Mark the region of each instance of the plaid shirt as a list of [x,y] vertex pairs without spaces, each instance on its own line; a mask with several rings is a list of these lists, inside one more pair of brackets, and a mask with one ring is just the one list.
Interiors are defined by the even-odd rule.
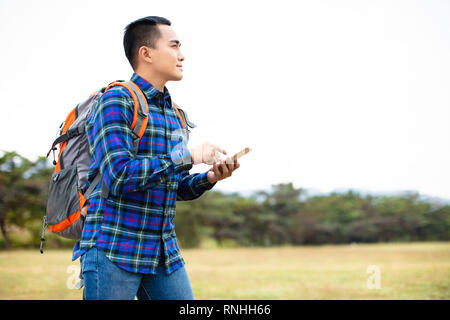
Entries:
[[159,259],[164,258],[166,274],[173,272],[185,264],[180,252],[175,232],[174,218],[177,200],[194,200],[214,186],[207,179],[207,172],[190,174],[188,170],[192,168],[192,162],[181,122],[172,104],[170,94],[165,86],[163,94],[135,73],[130,80],[137,84],[147,98],[149,110],[149,120],[145,133],[140,141],[138,155],[134,156],[132,125],[134,106],[131,94],[123,87],[113,87],[103,95],[97,107],[88,120],[86,126],[86,132],[92,157],[88,177],[88,187],[100,169],[110,194],[107,199],[101,198],[101,182],[91,194],[82,236],[75,245],[72,260],[76,260],[90,248],[96,247],[102,250],[110,260],[123,269],[134,273],[155,274]]

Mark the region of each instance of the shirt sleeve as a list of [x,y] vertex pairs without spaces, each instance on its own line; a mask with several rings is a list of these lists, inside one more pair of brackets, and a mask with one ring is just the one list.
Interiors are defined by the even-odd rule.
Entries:
[[189,174],[188,170],[184,170],[181,175],[182,177],[179,183],[177,191],[177,201],[182,201],[193,200],[198,198],[205,192],[213,188],[217,182],[213,183],[213,184],[208,181],[207,176],[208,172],[200,173]]
[[162,178],[173,176],[178,172],[192,168],[192,161],[178,161],[178,157],[182,159],[191,159],[188,149],[182,148],[176,153],[158,155],[154,157],[134,156],[133,140],[135,136],[131,129],[134,111],[134,105],[131,96],[125,88],[117,87],[109,90],[102,97],[93,117],[92,132],[88,132],[88,140],[93,143],[93,148],[103,180],[111,193],[116,195],[133,192],[151,187]]

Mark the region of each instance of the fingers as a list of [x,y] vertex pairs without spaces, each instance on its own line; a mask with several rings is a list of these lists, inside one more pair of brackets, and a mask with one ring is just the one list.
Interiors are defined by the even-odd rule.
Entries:
[[235,165],[234,161],[231,157],[227,157],[225,161],[228,167],[229,172],[232,173],[235,169]]
[[231,174],[231,172],[228,167],[226,163],[224,162],[220,162],[219,165],[221,171],[224,178],[227,177],[229,177]]
[[227,154],[226,150],[225,150],[222,148],[214,145],[213,147],[214,149],[213,148],[214,156],[214,161],[217,162],[221,161],[222,159],[220,155],[219,156],[219,152],[225,155]]
[[215,175],[217,177],[217,181],[218,180],[224,179],[222,177],[222,173],[220,172],[219,167],[217,163],[214,163],[213,166],[212,170],[214,171]]
[[240,163],[239,163],[237,158],[234,158],[228,157],[226,161],[229,165],[228,167],[230,171],[233,171],[240,167]]
[[223,160],[220,154],[227,155],[227,151],[220,147],[212,144],[208,142],[203,144],[190,150],[191,155],[193,160],[193,164],[205,163],[211,165],[215,162],[219,162]]
[[226,150],[223,149],[217,146],[216,145],[217,150],[222,153],[226,155],[227,155],[227,154]]
[[235,162],[230,162],[233,159],[229,157],[224,161],[214,162],[212,167],[211,167],[209,171],[213,171],[217,180],[217,181],[222,180],[231,176],[233,171],[240,167],[240,163],[236,160]]
[[211,164],[211,165],[215,162],[220,162],[222,159],[220,155],[220,153],[227,154],[226,150],[218,146],[208,143],[204,143],[203,146],[202,152],[203,152],[202,158],[202,162],[207,164]]
[[218,154],[219,152],[225,155],[227,154],[226,150],[216,145],[211,145],[213,149],[214,152]]
[[214,172],[217,178],[217,180],[222,180],[230,176],[229,171],[226,164],[221,161],[219,162],[215,162],[213,163],[213,167],[209,170]]
[[229,177],[231,176],[233,171],[237,169],[240,165],[237,161],[233,161],[233,158],[229,157],[224,161],[220,161],[218,164],[218,165],[224,176],[225,177]]

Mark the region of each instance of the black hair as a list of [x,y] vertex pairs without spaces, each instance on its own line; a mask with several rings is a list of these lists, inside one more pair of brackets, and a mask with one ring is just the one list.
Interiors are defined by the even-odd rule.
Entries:
[[123,42],[125,54],[133,69],[135,69],[136,65],[136,58],[138,54],[138,51],[141,46],[147,46],[151,48],[156,48],[156,41],[161,37],[161,33],[157,25],[158,24],[171,25],[171,22],[167,19],[162,17],[156,16],[149,16],[137,20],[127,25],[125,29],[124,37]]

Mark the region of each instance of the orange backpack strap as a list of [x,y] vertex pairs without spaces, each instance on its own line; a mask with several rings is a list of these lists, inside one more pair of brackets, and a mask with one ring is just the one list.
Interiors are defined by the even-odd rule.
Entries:
[[[112,83],[107,86],[104,92],[115,86],[121,86],[127,89],[130,93],[132,97],[134,105],[134,113],[131,128],[135,136],[133,140],[134,154],[137,155],[138,151],[139,143],[141,139],[145,132],[148,122],[148,104],[146,98],[142,92],[137,85],[130,81],[128,82],[117,81]],[[92,190],[90,187],[86,192],[88,197],[99,182],[102,181],[102,189],[101,198],[107,198],[109,194],[109,191],[105,183],[101,178],[99,172],[95,178],[92,184]]]
[[172,101],[172,105],[176,111],[180,119],[180,121],[185,131],[186,136],[187,140],[189,136],[187,135],[190,133],[189,126],[190,128],[194,128],[197,126],[189,120],[184,110],[179,107],[176,103]]
[[131,81],[127,83],[138,99],[139,105],[138,115],[137,119],[133,121],[133,123],[136,121],[134,129],[132,123],[132,130],[133,128],[135,133],[140,139],[144,135],[148,122],[148,115],[149,113],[147,100],[145,96],[138,86],[133,82]]
[[[132,95],[135,107],[134,110],[134,116],[133,121],[131,127],[134,133],[141,139],[145,131],[146,127],[148,123],[148,104],[146,98],[143,93],[140,89],[134,82],[130,81],[129,82],[117,81],[109,84],[105,90],[105,92],[110,88],[114,86],[121,86],[126,88]],[[196,126],[188,121],[184,111],[177,106],[173,101],[171,106],[173,106],[178,116],[183,127],[185,132],[186,138],[188,138],[188,130],[186,127],[186,121],[192,127]],[[140,114],[144,117],[139,117]],[[180,111],[182,114],[181,116]]]
[[177,113],[183,127],[185,132],[186,140],[188,137],[186,126],[185,123],[182,118],[179,111],[178,112],[178,108],[177,108],[175,103],[172,103],[172,105]]
[[131,128],[137,137],[142,138],[146,128],[148,121],[148,106],[147,101],[144,95],[137,85],[130,81],[128,82],[117,81],[109,84],[105,90],[105,92],[112,87],[117,86],[121,86],[127,89],[130,93],[132,97],[134,104],[134,114],[132,123]]

